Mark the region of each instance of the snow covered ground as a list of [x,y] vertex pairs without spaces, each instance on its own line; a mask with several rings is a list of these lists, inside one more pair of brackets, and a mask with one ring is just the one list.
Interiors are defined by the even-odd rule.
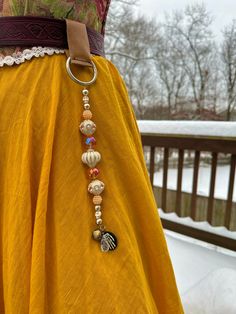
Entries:
[[185,311],[185,314],[236,314],[236,252],[231,251],[214,246],[168,230],[164,230],[176,278],[177,284]]
[[[176,277],[177,284],[184,308],[186,314],[236,314],[236,252],[230,251],[217,246],[188,237],[168,230],[164,230],[170,254]],[[160,209],[158,209],[160,217],[196,228],[231,238],[236,240],[236,232],[232,232],[223,227],[213,227],[207,222],[195,222],[189,217],[179,217],[174,213],[165,213]],[[215,198],[222,199],[227,199],[229,166],[218,166],[217,171],[215,191]],[[199,170],[198,194],[207,196],[209,194],[210,172],[210,167],[201,166]],[[183,175],[182,190],[191,193],[192,188],[193,168],[184,168]],[[168,189],[176,190],[177,184],[177,169],[169,169],[168,174]],[[154,185],[161,187],[162,183],[163,172],[162,169],[154,174]],[[236,184],[235,182],[233,198],[236,202]]]

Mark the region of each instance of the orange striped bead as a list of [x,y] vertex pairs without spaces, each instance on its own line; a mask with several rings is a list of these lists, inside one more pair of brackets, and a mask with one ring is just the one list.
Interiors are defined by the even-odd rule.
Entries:
[[92,117],[92,112],[89,110],[84,110],[82,116],[83,114],[83,118],[87,120],[91,119]]
[[101,204],[102,202],[102,197],[99,195],[97,195],[93,197],[93,203],[97,205]]

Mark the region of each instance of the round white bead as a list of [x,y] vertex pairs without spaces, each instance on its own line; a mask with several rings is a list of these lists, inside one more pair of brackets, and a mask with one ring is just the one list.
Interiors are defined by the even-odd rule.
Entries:
[[85,88],[82,92],[84,96],[87,96],[89,93],[90,92],[86,89]]
[[96,220],[97,225],[98,224],[102,224],[102,218],[101,220],[100,218]]
[[96,205],[95,207],[95,211],[100,211],[101,209],[101,205]]
[[96,211],[95,214],[95,216],[97,219],[101,217],[102,216],[102,212],[100,211]]
[[84,104],[84,109],[88,110],[89,108],[90,110],[90,106],[87,102],[87,104]]

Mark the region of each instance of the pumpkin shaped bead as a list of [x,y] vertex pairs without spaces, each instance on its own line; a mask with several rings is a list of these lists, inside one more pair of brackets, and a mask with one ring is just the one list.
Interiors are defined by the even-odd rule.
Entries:
[[87,164],[90,168],[94,168],[96,165],[101,159],[101,154],[99,152],[95,151],[92,149],[88,149],[87,152],[83,153],[81,158],[83,163]]

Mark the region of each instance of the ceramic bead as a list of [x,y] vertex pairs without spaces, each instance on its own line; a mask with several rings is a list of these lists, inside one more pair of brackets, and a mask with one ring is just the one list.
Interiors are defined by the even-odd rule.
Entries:
[[94,180],[89,184],[88,189],[88,190],[91,194],[98,195],[102,193],[105,187],[105,185],[102,181],[98,180]]
[[88,149],[88,151],[82,154],[82,159],[83,163],[87,164],[90,168],[94,168],[96,165],[101,159],[101,154],[99,152],[95,151],[92,149]]
[[80,126],[80,131],[85,135],[91,135],[95,132],[96,128],[96,124],[91,120],[85,120],[80,124],[79,128]]

